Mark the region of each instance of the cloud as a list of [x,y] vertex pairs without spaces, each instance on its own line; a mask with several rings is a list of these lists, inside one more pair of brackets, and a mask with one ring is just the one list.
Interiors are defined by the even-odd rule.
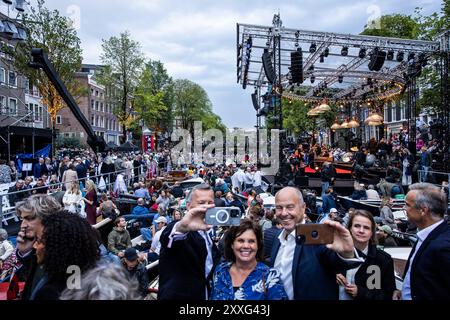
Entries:
[[432,0],[414,0],[406,1],[374,0],[367,2],[352,0],[338,3],[334,0],[281,0],[277,2],[266,0],[251,1],[229,0],[220,2],[207,0],[134,0],[129,1],[117,0],[46,0],[46,5],[51,9],[57,9],[64,15],[69,6],[75,5],[80,7],[81,28],[78,32],[83,44],[84,63],[100,63],[101,39],[107,39],[129,29],[133,39],[140,42],[142,50],[148,58],[161,60],[173,78],[186,78],[196,82],[203,86],[213,103],[213,109],[228,126],[252,127],[255,122],[255,113],[250,98],[253,88],[243,89],[236,81],[236,23],[271,26],[273,14],[280,11],[284,27],[311,30],[358,34],[363,28],[372,12],[367,11],[370,5],[379,7],[381,14],[398,13],[413,14],[415,6],[424,7],[424,14],[440,10],[440,1]]

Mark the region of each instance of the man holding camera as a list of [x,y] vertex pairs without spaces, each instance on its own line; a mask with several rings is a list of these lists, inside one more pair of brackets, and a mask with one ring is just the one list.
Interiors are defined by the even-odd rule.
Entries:
[[[336,271],[340,268],[348,269],[354,267],[363,262],[356,252],[350,232],[338,222],[329,220],[324,223],[334,230],[332,243],[326,245],[310,245],[306,243],[298,243],[296,237],[296,229],[298,225],[305,223],[305,205],[301,191],[293,187],[286,187],[277,192],[275,199],[276,217],[280,220],[283,227],[278,236],[274,241],[271,256],[271,266],[280,271],[285,290],[290,300],[338,300],[338,289],[335,279]],[[319,234],[319,237],[326,237]]]
[[162,233],[160,238],[161,248],[159,259],[159,284],[158,299],[163,300],[203,300],[208,299],[208,282],[220,257],[217,247],[214,245],[210,235],[207,231],[212,227],[206,224],[204,220],[206,211],[210,208],[214,208],[214,193],[212,188],[207,184],[201,184],[194,187],[186,198],[186,205],[188,210],[184,217],[179,221],[174,221],[167,226]]

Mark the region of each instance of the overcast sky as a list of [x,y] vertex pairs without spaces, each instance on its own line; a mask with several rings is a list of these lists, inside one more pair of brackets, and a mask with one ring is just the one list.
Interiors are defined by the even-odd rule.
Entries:
[[356,1],[352,0],[341,1],[331,0],[262,1],[236,0],[230,1],[178,0],[47,0],[46,5],[51,9],[57,9],[64,15],[75,18],[82,44],[84,63],[100,63],[101,40],[117,35],[126,30],[130,31],[132,38],[142,44],[142,50],[148,58],[160,60],[174,79],[186,78],[199,84],[206,90],[213,105],[213,109],[228,127],[252,127],[256,122],[250,96],[254,87],[248,87],[245,91],[236,82],[236,22],[271,26],[273,14],[280,11],[283,25],[288,28],[358,34],[370,17],[393,13],[414,14],[414,7],[422,7],[425,14],[440,11],[441,0]]

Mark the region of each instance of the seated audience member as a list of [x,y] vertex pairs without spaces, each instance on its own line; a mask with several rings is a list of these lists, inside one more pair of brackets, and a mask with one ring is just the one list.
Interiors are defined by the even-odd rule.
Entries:
[[225,207],[226,204],[225,203],[224,199],[222,199],[222,191],[218,190],[220,191],[215,191],[215,195],[214,200],[215,207]]
[[151,262],[158,260],[161,248],[160,238],[161,234],[167,225],[167,221],[166,217],[162,216],[160,216],[155,221],[157,225],[157,230],[152,239],[152,243],[148,254],[148,261]]
[[351,196],[352,199],[355,200],[366,200],[367,198],[366,191],[364,187],[364,184],[355,184],[355,189]]
[[139,198],[137,201],[137,206],[133,208],[132,215],[140,215],[149,214],[149,212],[148,208],[145,207],[145,202],[143,198]]
[[8,234],[6,230],[0,227],[0,282],[7,277],[12,271],[15,265],[16,261],[16,256],[14,252],[14,248],[12,244],[8,240]]
[[335,221],[337,220],[338,216],[338,210],[335,208],[331,208],[328,214],[324,214],[326,215],[319,221],[319,223],[323,223],[328,220]]
[[[394,266],[393,261],[390,255],[376,248],[376,225],[371,213],[364,210],[356,210],[350,217],[348,228],[352,236],[355,247],[366,257],[363,263],[359,267],[338,273],[336,277],[339,288],[339,300],[391,300],[395,289],[395,283]],[[374,266],[379,267],[381,279],[379,282],[380,286],[379,288],[372,286],[369,278],[373,272],[371,270]]]
[[80,190],[79,182],[75,181],[71,183],[71,187],[67,190],[66,191],[63,197],[63,201],[64,209],[72,213],[77,214],[81,217],[86,218],[85,205],[82,194]]
[[142,297],[145,297],[148,293],[149,280],[148,275],[146,268],[144,264],[139,262],[138,251],[134,248],[127,248],[124,253],[123,262],[125,269],[130,277],[131,278],[136,278],[138,282],[138,290]]
[[25,191],[24,184],[24,180],[18,180],[15,184],[15,185],[10,187],[8,190],[8,195],[10,206],[15,206],[16,202],[22,201],[24,199],[29,196],[28,192]]
[[330,187],[326,190],[325,194],[322,199],[322,209],[324,213],[329,213],[332,208],[336,208],[337,207],[335,199],[333,195],[333,189],[334,188]]
[[397,247],[398,245],[396,241],[392,236],[393,231],[392,230],[390,226],[386,225],[381,225],[383,226],[378,227],[377,238],[380,245],[386,247]]
[[182,187],[180,186],[180,182],[178,181],[177,180],[172,188],[172,193],[175,198],[182,198],[184,194],[183,191]]
[[374,184],[373,186],[372,184],[368,186],[368,190],[366,190],[366,195],[368,200],[380,200],[380,196],[376,190],[375,189]]
[[139,300],[141,297],[138,291],[139,285],[136,278],[129,279],[127,272],[122,266],[112,263],[107,264],[101,264],[96,267],[89,270],[81,276],[80,287],[78,288],[65,289],[60,296],[60,300]]
[[134,191],[134,195],[137,197],[142,198],[145,200],[150,200],[151,198],[149,193],[148,190],[143,183],[138,183],[138,188]]
[[263,263],[263,241],[262,232],[260,226],[250,220],[247,219],[242,221],[240,225],[231,227],[225,238],[225,257],[226,261],[217,266],[213,278],[211,300],[287,300],[287,296],[280,278],[280,273],[276,269],[270,268]]
[[108,199],[106,193],[102,193],[99,207],[97,208],[98,214],[102,215],[103,219],[109,218],[114,221],[116,219],[118,212],[118,210],[116,206],[112,201]]
[[115,226],[108,236],[108,250],[113,253],[122,258],[126,249],[132,246],[130,235],[126,227],[126,220],[122,217],[118,217],[114,222]]
[[32,190],[32,194],[47,194],[48,190],[48,188],[45,184],[43,179],[41,178],[40,178],[36,180],[36,183],[33,189]]

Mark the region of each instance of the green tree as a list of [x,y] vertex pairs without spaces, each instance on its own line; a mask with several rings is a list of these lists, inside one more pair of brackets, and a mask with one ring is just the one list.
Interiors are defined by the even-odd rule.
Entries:
[[86,90],[75,80],[74,73],[80,69],[82,60],[82,50],[80,45],[80,41],[74,28],[71,20],[65,17],[61,16],[58,10],[51,11],[44,6],[44,0],[37,0],[37,7],[30,7],[30,12],[24,15],[23,24],[27,32],[27,40],[23,42],[18,42],[15,49],[9,53],[14,57],[14,65],[16,69],[38,87],[41,95],[43,104],[46,105],[51,116],[54,125],[57,113],[65,106],[63,101],[43,71],[37,71],[29,67],[30,57],[32,48],[42,48],[47,54],[56,71],[72,95],[76,98],[84,94]]
[[149,60],[146,64],[146,70],[148,69],[150,73],[149,82],[149,88],[154,96],[158,93],[162,93],[162,102],[167,109],[162,113],[160,118],[157,124],[158,129],[162,131],[171,131],[173,124],[173,105],[174,101],[173,90],[173,83],[172,79],[169,75],[162,62],[154,60]]
[[131,39],[130,33],[126,31],[117,36],[113,36],[107,40],[102,39],[102,53],[100,57],[102,62],[105,66],[98,77],[98,81],[105,86],[110,93],[114,93],[109,96],[109,103],[115,105],[114,112],[118,120],[122,125],[122,133],[123,131],[122,141],[125,140],[127,129],[134,120],[134,114],[130,104],[133,95],[139,83],[141,76],[144,63],[144,57],[139,43]]
[[[147,66],[142,74],[142,75],[138,85],[134,93],[133,104],[133,108],[138,115],[136,120],[142,120],[145,126],[159,130],[160,123],[166,115],[168,108],[164,103],[164,92],[155,90],[152,81],[152,70]],[[134,126],[138,125],[141,121],[134,121]]]
[[212,112],[212,104],[205,90],[199,85],[187,79],[178,79],[174,81],[173,89],[174,91],[174,115],[180,119],[182,128],[189,130],[193,130],[194,121],[202,121],[203,125],[203,131],[211,128],[224,129],[224,127],[219,117]]
[[388,37],[400,38],[413,39],[417,39],[420,31],[420,27],[416,20],[412,17],[408,15],[398,14],[393,14],[391,15],[384,15],[380,17],[379,24],[379,28],[373,28],[366,25],[363,32],[360,33],[363,35],[379,36]]

